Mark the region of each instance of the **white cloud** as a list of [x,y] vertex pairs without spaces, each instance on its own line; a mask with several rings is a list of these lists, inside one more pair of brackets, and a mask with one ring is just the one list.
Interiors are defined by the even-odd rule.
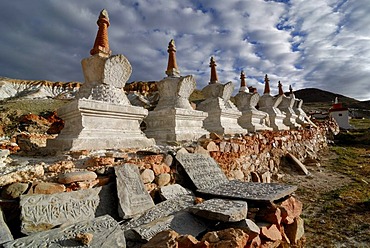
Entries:
[[164,77],[167,64],[167,48],[169,40],[174,38],[176,43],[178,64],[182,75],[194,74],[199,88],[205,87],[209,80],[209,58],[215,55],[220,82],[233,81],[238,89],[240,72],[243,68],[247,76],[247,83],[258,88],[262,94],[264,73],[270,74],[272,94],[277,93],[277,81],[281,80],[286,91],[291,83],[294,88],[315,87],[354,97],[360,99],[370,99],[367,79],[370,75],[370,21],[368,0],[345,1],[325,0],[292,0],[288,3],[262,0],[246,1],[231,0],[225,1],[195,1],[191,0],[177,1],[154,0],[122,1],[92,1],[88,0],[72,1],[42,0],[35,2],[21,0],[5,2],[0,10],[0,22],[8,24],[0,26],[0,32],[5,35],[0,36],[0,76],[61,81],[83,80],[80,62],[83,57],[88,57],[94,41],[97,30],[96,20],[101,9],[106,8],[110,15],[109,42],[114,54],[121,53],[128,57],[133,67],[133,73],[130,80],[158,80]]

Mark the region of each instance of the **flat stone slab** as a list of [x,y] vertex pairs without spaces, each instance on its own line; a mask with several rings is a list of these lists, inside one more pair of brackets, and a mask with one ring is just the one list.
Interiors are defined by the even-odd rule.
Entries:
[[207,227],[206,223],[201,220],[197,218],[193,215],[185,211],[181,211],[176,213],[176,214],[161,218],[147,224],[142,225],[131,229],[125,232],[126,240],[143,241],[148,241],[158,233],[162,231],[171,229],[175,231],[181,235],[189,234],[195,237],[199,235],[200,233],[206,231]]
[[164,217],[171,215],[177,212],[185,209],[194,205],[195,196],[184,195],[176,198],[169,199],[158,204],[146,211],[140,216],[133,219],[123,224],[122,227],[123,230],[128,230],[135,227],[149,223],[158,219]]
[[68,184],[75,182],[84,181],[91,181],[96,179],[97,177],[96,173],[91,171],[77,171],[75,172],[63,173],[58,176],[58,181],[59,183]]
[[165,200],[176,198],[183,195],[193,195],[193,192],[190,190],[185,188],[178,184],[171,184],[173,185],[169,185],[161,187],[159,193],[162,199],[163,198]]
[[120,217],[125,219],[132,218],[133,216],[141,214],[145,211],[151,208],[155,205],[150,195],[146,190],[141,178],[137,165],[129,164],[125,164],[123,165],[114,167],[116,176],[117,186],[117,192],[119,201],[119,205],[118,210]]
[[198,192],[216,197],[236,199],[244,200],[249,201],[274,201],[282,198],[292,193],[297,190],[297,186],[287,185],[275,183],[265,183],[245,182],[233,180],[211,188],[205,189],[201,189],[197,190]]
[[247,202],[243,201],[239,201],[222,199],[211,199],[203,202],[194,206],[190,207],[189,211],[194,214],[201,217],[212,220],[226,222],[235,222],[240,221],[247,218],[247,214],[248,210]]
[[114,216],[114,212],[112,212],[112,207],[114,207],[115,203],[110,191],[112,185],[106,185],[108,186],[76,191],[51,194],[22,195],[20,198],[21,216],[20,214],[21,224],[21,232],[28,235],[37,232],[47,230],[62,224],[70,224],[91,219],[106,214],[110,214]]
[[126,247],[126,243],[124,234],[119,225],[112,217],[106,215],[91,220],[87,220],[74,224],[65,227],[53,229],[35,234],[5,243],[3,248],[20,247],[88,247],[76,238],[77,234],[92,234],[92,239],[89,247],[99,247],[103,248],[116,247]]
[[189,154],[177,154],[176,159],[184,169],[186,173],[190,178],[197,189],[205,189],[209,188],[216,187],[221,184],[229,181],[219,166],[214,159],[209,156],[201,154],[193,154],[187,153]]

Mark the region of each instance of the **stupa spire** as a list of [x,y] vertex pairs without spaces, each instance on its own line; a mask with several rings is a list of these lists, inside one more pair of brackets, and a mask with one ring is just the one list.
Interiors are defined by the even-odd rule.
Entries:
[[213,57],[211,57],[210,62],[211,73],[210,80],[209,84],[213,84],[218,82],[218,78],[217,74],[216,67],[217,66],[215,61]]
[[112,52],[111,51],[109,47],[108,34],[108,28],[110,24],[109,19],[108,13],[104,8],[100,13],[97,23],[98,27],[99,27],[98,30],[94,44],[94,47],[90,50],[90,54],[93,55],[98,54],[102,56],[110,56]]
[[243,70],[242,70],[240,75],[241,83],[240,87],[243,88],[241,87],[246,87],[245,74]]
[[293,89],[291,85],[289,85],[290,96],[291,95],[293,94]]
[[270,94],[270,88],[268,75],[266,73],[264,80],[265,83],[264,94]]
[[282,90],[282,85],[280,81],[278,81],[278,83],[279,95],[284,95],[283,88]]
[[180,77],[180,72],[178,69],[177,63],[176,60],[176,50],[175,43],[173,39],[171,39],[171,40],[169,43],[167,52],[169,53],[167,70],[165,72],[168,77]]

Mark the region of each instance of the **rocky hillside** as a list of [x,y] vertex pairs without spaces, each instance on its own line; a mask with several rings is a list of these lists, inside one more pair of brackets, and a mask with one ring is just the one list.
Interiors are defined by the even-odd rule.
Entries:
[[13,98],[20,99],[18,98],[29,99],[43,99],[50,98],[65,99],[69,99],[73,98],[78,91],[80,87],[80,83],[76,82],[54,82],[43,80],[38,81],[36,80],[23,80],[0,77],[0,100],[15,99]]

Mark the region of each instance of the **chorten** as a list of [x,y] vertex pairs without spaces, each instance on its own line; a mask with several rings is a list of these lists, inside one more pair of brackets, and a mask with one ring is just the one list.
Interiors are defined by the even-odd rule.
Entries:
[[263,96],[261,96],[258,104],[259,106],[259,110],[265,112],[269,115],[270,123],[270,127],[272,127],[274,131],[283,130],[289,130],[289,127],[284,124],[283,121],[285,117],[285,114],[281,112],[278,108],[278,107],[281,102],[283,97],[282,95],[278,95],[277,97],[274,97],[270,95],[270,88],[269,79],[266,73],[264,81],[265,81],[265,87]]
[[290,93],[289,97],[285,96],[284,91],[283,93],[282,85],[279,80],[278,86],[279,88],[279,94],[282,98],[282,100],[278,107],[281,111],[285,113],[285,117],[283,121],[284,124],[292,129],[296,129],[301,127],[302,126],[295,121],[298,117],[294,111],[293,109],[295,101],[295,96],[294,96],[292,87],[290,85]]
[[272,130],[272,128],[268,127],[269,123],[269,116],[267,113],[257,110],[256,107],[260,99],[260,95],[256,92],[248,92],[246,83],[245,79],[245,75],[243,71],[241,71],[240,80],[241,78],[241,83],[240,87],[239,92],[235,97],[235,102],[238,109],[242,112],[242,116],[238,120],[239,125],[244,128],[251,132],[263,130]]
[[108,28],[110,24],[108,14],[106,10],[102,10],[97,23],[99,28],[97,34],[94,45],[90,52],[91,56],[82,60],[82,67],[85,80],[81,87],[76,99],[72,102],[58,109],[58,114],[65,122],[65,126],[56,139],[47,141],[47,148],[55,150],[90,150],[107,149],[130,148],[142,148],[151,146],[155,144],[154,139],[149,139],[144,135],[140,129],[140,124],[149,111],[141,107],[132,106],[124,93],[123,89],[132,71],[130,63],[125,56],[120,54],[111,56],[108,40]]
[[234,89],[234,85],[230,82],[223,84],[219,83],[216,68],[216,63],[213,57],[211,57],[210,62],[211,74],[210,81],[208,85],[201,90],[206,100],[200,103],[197,109],[208,113],[208,117],[204,120],[204,126],[208,131],[213,132],[220,134],[228,134],[247,133],[247,130],[242,128],[238,123],[238,119],[242,114],[230,100],[232,94]]
[[167,77],[158,82],[159,100],[157,105],[153,111],[150,111],[145,121],[147,125],[145,132],[148,137],[155,138],[155,140],[162,143],[176,141],[188,141],[195,140],[209,133],[203,127],[203,120],[207,117],[207,113],[193,109],[189,101],[189,97],[196,87],[196,81],[192,75],[184,76],[180,76],[180,72],[177,65],[176,58],[176,49],[174,40],[170,40],[168,47],[168,64],[166,72]]

